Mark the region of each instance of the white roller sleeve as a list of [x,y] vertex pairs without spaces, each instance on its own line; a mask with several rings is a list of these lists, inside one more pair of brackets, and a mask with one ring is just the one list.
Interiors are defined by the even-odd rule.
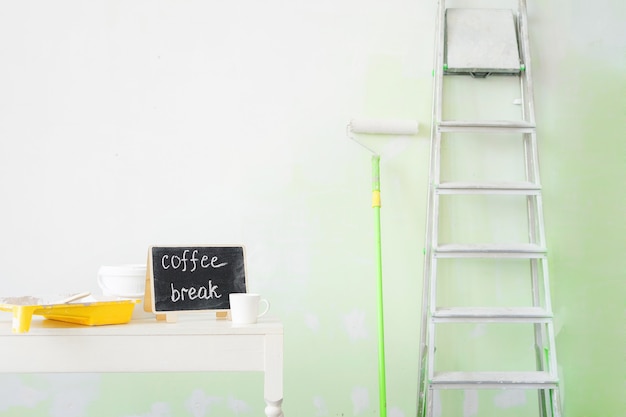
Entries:
[[350,130],[355,133],[368,134],[406,135],[414,135],[418,133],[419,125],[417,120],[399,120],[353,119],[350,122]]

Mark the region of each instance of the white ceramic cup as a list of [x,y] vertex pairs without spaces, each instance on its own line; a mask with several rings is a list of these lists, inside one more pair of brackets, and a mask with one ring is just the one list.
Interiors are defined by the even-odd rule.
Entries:
[[[247,293],[229,293],[230,309],[230,313],[233,324],[253,324],[257,322],[257,320],[268,312],[270,308],[270,304],[267,299],[262,299],[259,294]],[[259,311],[260,304],[266,304],[264,309],[260,314]]]

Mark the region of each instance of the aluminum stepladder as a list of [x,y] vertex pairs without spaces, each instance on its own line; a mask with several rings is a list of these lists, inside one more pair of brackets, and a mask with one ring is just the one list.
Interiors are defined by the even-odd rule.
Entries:
[[[537,390],[538,415],[542,417],[561,417],[561,411],[553,318],[550,295],[535,122],[529,48],[526,0],[518,0],[517,9],[447,8],[445,0],[439,0],[436,27],[431,148],[423,284],[419,385],[417,416],[434,417],[434,394],[439,390]],[[533,370],[441,371],[437,368],[438,328],[450,323],[510,326],[529,326],[533,345],[530,349]],[[527,270],[529,285],[528,306],[438,306],[438,269],[440,263],[451,260],[459,262],[469,260],[483,262],[522,262]],[[486,196],[496,200],[500,198],[521,198],[525,207],[520,221],[527,224],[527,241],[511,243],[442,243],[439,236],[441,224],[447,220],[439,215],[442,195],[447,199],[459,196]],[[449,181],[441,177],[442,140],[454,134],[469,134],[479,138],[501,133],[520,141],[523,152],[523,179],[512,181],[496,178],[485,181]],[[444,76],[464,77],[470,82],[480,82],[490,75],[507,77],[519,84],[519,120],[461,120],[444,118]],[[463,349],[469,340],[464,340],[457,348]]]

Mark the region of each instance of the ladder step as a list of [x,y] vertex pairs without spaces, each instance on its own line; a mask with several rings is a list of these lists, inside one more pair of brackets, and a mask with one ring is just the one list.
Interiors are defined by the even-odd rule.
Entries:
[[450,120],[446,121],[442,121],[438,123],[438,129],[440,133],[449,132],[482,132],[484,133],[493,132],[531,133],[535,131],[535,124],[524,121],[457,121]]
[[460,389],[469,388],[483,388],[487,389],[510,388],[543,389],[556,388],[558,384],[558,379],[547,372],[539,371],[517,372],[461,372],[454,371],[450,372],[435,372],[431,382],[432,388],[456,388]]
[[505,194],[538,195],[541,190],[541,185],[530,182],[509,182],[505,183],[501,182],[495,183],[461,182],[445,182],[436,186],[436,192],[439,194]]
[[547,322],[552,318],[552,314],[539,307],[456,307],[452,308],[438,308],[432,315],[433,322],[519,322],[536,323]]
[[439,258],[523,258],[527,259],[534,258],[545,258],[546,254],[546,249],[536,244],[444,244],[435,248],[434,255]]

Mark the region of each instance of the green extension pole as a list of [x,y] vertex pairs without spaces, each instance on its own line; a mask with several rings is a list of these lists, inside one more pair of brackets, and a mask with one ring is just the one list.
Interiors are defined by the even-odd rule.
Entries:
[[383,293],[382,270],[381,230],[380,211],[381,206],[380,189],[380,170],[379,165],[380,159],[380,155],[372,155],[372,206],[374,210],[375,233],[377,268],[377,299],[378,357],[379,391],[380,417],[387,417],[386,390],[385,348],[384,337]]
[[353,119],[348,126],[348,137],[372,153],[372,206],[374,210],[377,271],[377,319],[378,343],[379,400],[380,417],[387,417],[386,381],[385,354],[383,300],[381,232],[380,210],[381,206],[380,189],[380,155],[373,149],[353,138],[352,133],[371,135],[398,135],[402,136],[417,135],[420,124],[416,121],[405,121],[363,120]]

